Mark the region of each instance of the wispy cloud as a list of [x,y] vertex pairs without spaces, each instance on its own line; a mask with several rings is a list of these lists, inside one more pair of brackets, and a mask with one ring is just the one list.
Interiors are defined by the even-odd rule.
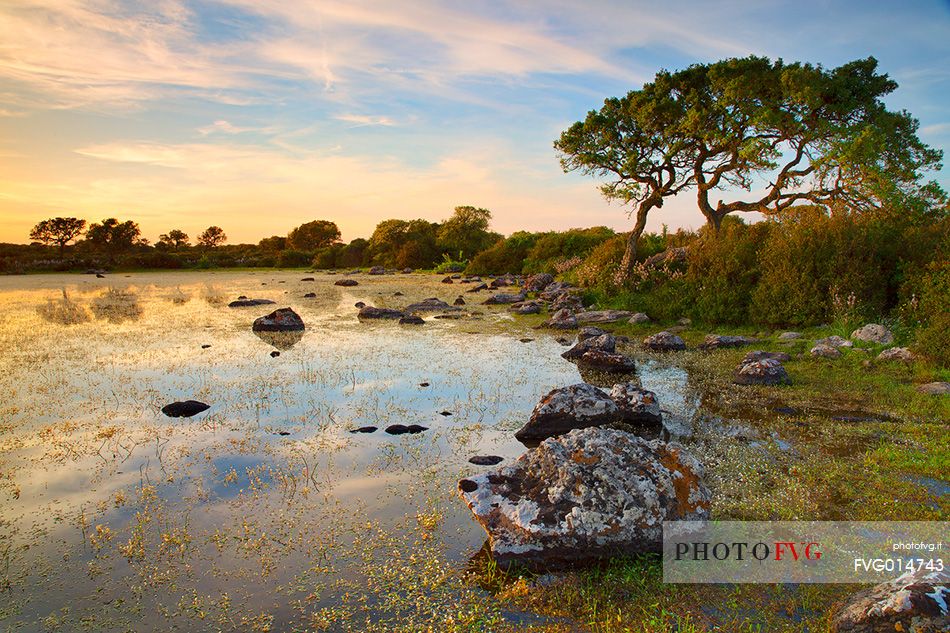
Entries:
[[393,119],[387,116],[376,116],[352,114],[343,114],[335,117],[338,120],[354,124],[353,127],[376,126],[391,127],[397,125]]

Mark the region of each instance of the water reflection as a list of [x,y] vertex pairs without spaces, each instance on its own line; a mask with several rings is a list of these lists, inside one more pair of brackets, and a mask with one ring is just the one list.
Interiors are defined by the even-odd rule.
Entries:
[[137,295],[129,290],[120,290],[110,287],[105,293],[91,301],[91,309],[96,318],[117,324],[129,321],[137,321],[143,316],[143,310],[138,301]]
[[48,299],[46,305],[37,308],[38,313],[48,321],[64,325],[70,325],[82,323],[89,321],[91,317],[87,309],[69,298],[65,286],[62,290],[62,296],[59,300]]
[[279,350],[284,351],[288,350],[301,341],[304,335],[304,330],[286,331],[281,332],[269,331],[262,331],[254,330],[254,334],[258,336],[261,340]]

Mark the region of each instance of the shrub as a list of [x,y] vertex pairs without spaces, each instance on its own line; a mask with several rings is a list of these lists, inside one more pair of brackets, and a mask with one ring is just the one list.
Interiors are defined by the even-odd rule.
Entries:
[[277,267],[284,268],[296,268],[309,266],[313,257],[313,253],[291,249],[287,249],[278,253],[277,260]]
[[614,231],[606,227],[594,227],[587,229],[572,229],[561,232],[551,232],[542,234],[526,254],[521,272],[528,273],[538,273],[542,272],[555,273],[559,264],[574,257],[586,257],[598,245],[611,238],[615,235]]
[[520,231],[513,234],[506,239],[496,243],[491,247],[475,256],[466,269],[467,274],[479,275],[513,273],[518,273],[523,271],[525,259],[529,251],[534,245],[542,234]]
[[602,242],[592,250],[583,263],[574,269],[568,276],[573,281],[584,287],[608,292],[615,291],[618,287],[617,273],[626,247],[627,234],[619,234],[612,237]]

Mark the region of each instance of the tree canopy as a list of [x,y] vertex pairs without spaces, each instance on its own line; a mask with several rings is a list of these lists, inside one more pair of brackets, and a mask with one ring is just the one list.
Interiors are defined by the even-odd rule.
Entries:
[[213,248],[222,244],[228,239],[223,229],[217,226],[210,226],[198,236],[197,241],[199,245],[209,248]]
[[488,231],[491,214],[487,209],[470,206],[456,206],[452,216],[440,225],[437,233],[438,245],[441,251],[455,257],[461,255],[461,259],[468,259],[501,239],[500,235]]
[[81,235],[86,225],[86,221],[78,218],[70,217],[57,217],[41,221],[34,226],[29,235],[30,239],[49,245],[54,243],[58,245],[60,257],[62,258],[66,244]]
[[120,222],[115,218],[108,218],[99,223],[91,224],[86,233],[86,239],[93,247],[110,255],[110,257],[129,250],[140,240],[141,231],[137,223],[131,220]]
[[168,232],[170,233],[160,235],[156,246],[159,247],[177,250],[183,247],[188,246],[189,242],[189,235],[178,229],[174,229]]
[[[831,70],[815,65],[748,57],[692,66],[679,72],[660,71],[653,81],[621,98],[606,99],[604,106],[568,128],[555,143],[563,169],[610,179],[600,188],[605,196],[632,205],[636,218],[621,266],[627,272],[634,264],[638,240],[651,209],[662,207],[664,198],[695,188],[698,207],[712,226],[718,227],[726,215],[736,212],[779,213],[799,202],[841,207],[857,213],[885,207],[926,206],[946,199],[937,183],[923,181],[925,171],[938,168],[942,153],[923,144],[916,135],[918,123],[907,111],[889,112],[881,99],[898,87],[887,75],[877,73],[876,59],[857,60]],[[710,202],[715,193],[735,199]]]
[[301,225],[289,232],[287,239],[287,246],[294,249],[305,251],[311,251],[338,243],[341,236],[340,230],[334,222],[323,220],[315,220]]

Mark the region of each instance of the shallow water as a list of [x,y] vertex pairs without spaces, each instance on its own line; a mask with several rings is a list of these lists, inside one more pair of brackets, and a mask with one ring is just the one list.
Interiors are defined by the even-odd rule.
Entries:
[[[469,286],[440,284],[437,276],[360,276],[357,288],[334,287],[337,276],[265,271],[241,273],[158,273],[106,276],[53,275],[0,278],[0,382],[6,397],[0,406],[0,494],[4,498],[0,528],[0,579],[10,598],[0,615],[4,627],[112,630],[167,630],[173,623],[187,628],[364,630],[391,622],[430,621],[448,612],[479,611],[480,590],[463,577],[467,562],[481,547],[486,536],[455,493],[457,479],[481,470],[466,461],[474,454],[497,454],[510,461],[526,450],[513,437],[541,396],[552,389],[582,381],[575,366],[561,358],[557,334],[534,330],[499,307],[477,305],[486,296],[463,293]],[[478,314],[411,327],[391,322],[359,323],[354,302],[397,308],[433,295],[450,302],[461,293]],[[674,417],[690,420],[699,400],[682,369],[644,360],[639,377]],[[283,305],[293,307],[308,325],[300,341],[275,347],[250,331],[253,319]],[[212,409],[191,419],[170,419],[159,413],[163,404],[189,398],[209,403]],[[239,295],[276,300],[275,306],[227,308]],[[428,427],[416,435],[389,436],[382,429],[395,423]],[[365,424],[380,427],[374,434],[353,434],[348,431]]]

